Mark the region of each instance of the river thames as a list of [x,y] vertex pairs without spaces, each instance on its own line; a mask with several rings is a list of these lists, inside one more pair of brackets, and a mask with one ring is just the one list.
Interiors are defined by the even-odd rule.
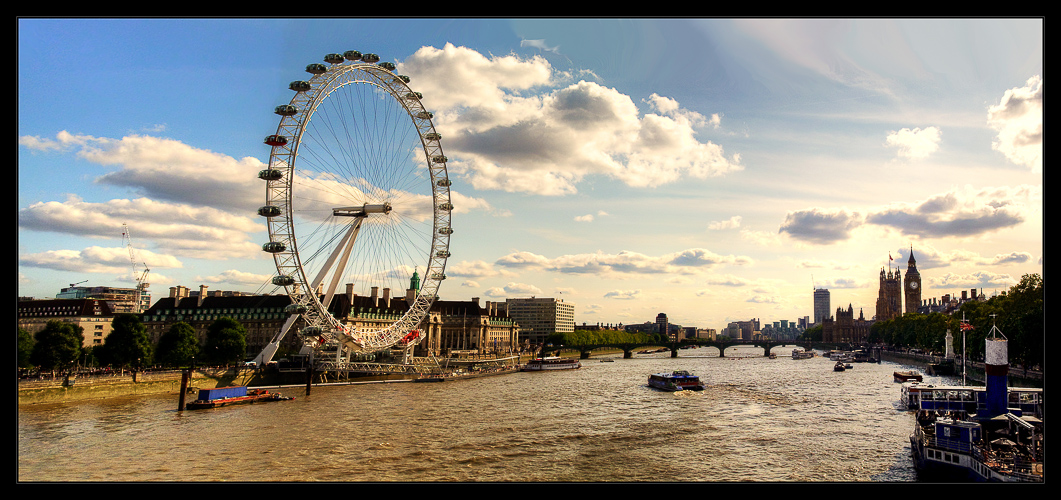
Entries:
[[[277,391],[296,398],[291,401],[194,411],[177,411],[177,395],[139,396],[61,404],[25,405],[18,409],[18,481],[23,482],[115,482],[260,481],[369,482],[910,482],[918,481],[909,452],[914,415],[899,406],[900,384],[893,381],[892,372],[906,365],[891,363],[857,363],[846,372],[834,372],[828,358],[790,359],[791,348],[777,348],[778,359],[766,359],[759,348],[733,348],[721,359],[714,348],[681,350],[677,359],[662,353],[604,362],[599,358],[584,360],[580,370],[518,373],[440,383],[388,383],[318,386],[306,397],[303,388],[283,388]],[[665,393],[646,387],[649,373],[688,369],[708,384],[704,392]],[[926,383],[955,383],[954,378],[925,376]]]

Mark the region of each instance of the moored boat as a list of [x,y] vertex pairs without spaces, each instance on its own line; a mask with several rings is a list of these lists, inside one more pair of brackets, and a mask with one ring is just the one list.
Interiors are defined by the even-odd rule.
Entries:
[[[978,391],[965,391],[966,388],[918,386],[919,402],[914,431],[910,438],[912,456],[918,473],[930,479],[950,479],[970,481],[1012,482],[1044,482],[1044,426],[1040,406],[1029,407],[1035,414],[1025,412],[1025,407],[1015,406],[1007,384],[1008,366],[1007,340],[993,327],[992,336],[985,339],[985,386]],[[915,384],[904,384],[904,391],[913,395]],[[1041,392],[1026,393],[1041,400]],[[936,396],[946,396],[946,401],[940,401]],[[965,399],[975,399],[971,405]]]
[[198,409],[207,409],[240,404],[291,400],[295,398],[275,393],[271,393],[263,389],[248,389],[245,385],[219,388],[207,388],[199,389],[198,400],[185,404],[185,409],[191,410]]
[[534,359],[529,362],[520,368],[520,371],[544,371],[553,370],[576,369],[581,368],[581,362],[577,359],[568,359],[557,357],[544,357]]
[[923,376],[919,371],[915,370],[898,370],[893,373],[894,380],[897,382],[923,381]]
[[834,366],[833,369],[834,371],[841,372],[846,370],[846,366],[844,362],[842,361],[837,361]]
[[648,381],[648,386],[658,389],[672,392],[689,390],[700,391],[704,390],[705,386],[698,376],[694,375],[687,371],[681,370],[677,370],[670,373],[658,373],[650,375]]

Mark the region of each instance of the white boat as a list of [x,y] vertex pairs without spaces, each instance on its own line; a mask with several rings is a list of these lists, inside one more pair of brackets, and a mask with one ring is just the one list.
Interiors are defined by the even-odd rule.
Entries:
[[649,386],[661,390],[673,392],[689,390],[700,391],[704,390],[705,386],[700,380],[698,376],[692,374],[687,371],[682,370],[669,373],[658,373],[650,375],[648,382]]
[[576,369],[581,368],[581,362],[577,359],[554,357],[543,357],[534,359],[519,369],[521,371],[542,371],[555,370]]
[[792,359],[809,359],[814,357],[814,353],[810,351],[805,351],[797,349],[792,350]]

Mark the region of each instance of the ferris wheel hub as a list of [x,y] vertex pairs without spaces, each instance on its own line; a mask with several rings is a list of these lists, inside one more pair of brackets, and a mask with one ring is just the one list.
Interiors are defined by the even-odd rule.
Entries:
[[365,204],[359,207],[341,207],[333,208],[333,216],[352,217],[366,217],[371,213],[376,213],[387,214],[393,209],[389,202],[385,202],[381,204]]

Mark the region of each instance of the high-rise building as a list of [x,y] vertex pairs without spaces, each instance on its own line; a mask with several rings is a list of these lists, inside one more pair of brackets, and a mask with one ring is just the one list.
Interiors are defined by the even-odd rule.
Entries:
[[814,320],[814,325],[821,325],[824,319],[830,316],[830,293],[828,289],[822,288],[816,288],[814,291],[814,302],[813,306]]
[[656,322],[657,330],[663,338],[668,338],[670,332],[668,319],[666,314],[661,312],[656,317]]
[[542,344],[552,333],[568,333],[574,331],[574,305],[557,298],[510,298],[506,300],[509,315],[519,326],[519,338],[521,342],[528,342],[532,344]]

